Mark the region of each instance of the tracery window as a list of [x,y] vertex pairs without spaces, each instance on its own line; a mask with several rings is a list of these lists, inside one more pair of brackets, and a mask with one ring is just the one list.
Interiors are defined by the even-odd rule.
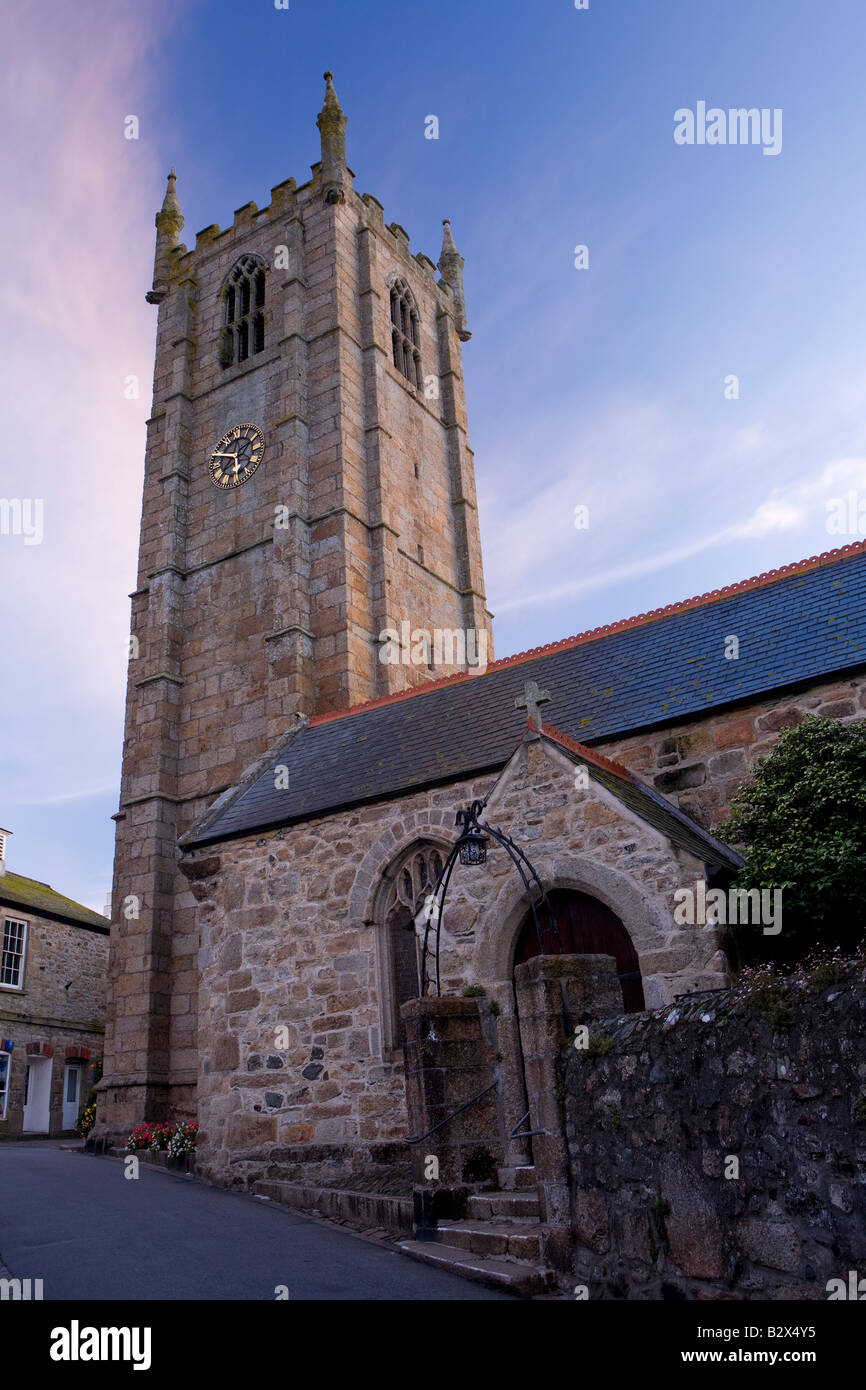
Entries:
[[444,863],[444,855],[436,846],[427,844],[416,847],[401,866],[393,881],[385,906],[384,921],[386,969],[387,1008],[391,1047],[402,1047],[404,1040],[404,1030],[400,1012],[402,1004],[419,996],[420,988],[419,961],[419,942],[415,926],[415,919],[435,885]]
[[402,280],[397,280],[392,286],[390,294],[390,305],[392,332],[392,348],[394,365],[414,387],[423,389],[423,381],[420,350],[420,320],[412,293]]
[[223,366],[241,362],[264,349],[265,325],[264,313],[266,280],[264,264],[258,257],[247,255],[241,258],[230,273],[223,292],[225,317],[220,348],[220,361]]

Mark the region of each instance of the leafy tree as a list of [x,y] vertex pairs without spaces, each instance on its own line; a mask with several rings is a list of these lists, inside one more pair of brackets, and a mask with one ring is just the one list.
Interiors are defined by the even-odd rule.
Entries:
[[845,723],[809,715],[802,723],[783,732],[769,757],[757,761],[752,777],[735,795],[729,820],[718,829],[722,837],[742,851],[747,863],[736,879],[736,888],[782,888],[782,935],[761,937],[746,954],[772,954],[780,960],[796,959],[814,946],[851,948],[862,938],[866,922],[866,719]]

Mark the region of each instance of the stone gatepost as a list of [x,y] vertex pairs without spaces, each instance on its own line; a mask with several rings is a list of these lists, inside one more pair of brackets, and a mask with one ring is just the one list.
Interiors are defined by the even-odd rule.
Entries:
[[500,1125],[504,1148],[505,1164],[507,1168],[532,1165],[531,1140],[521,1134],[513,1135],[512,1131],[520,1125],[521,1130],[529,1130],[529,1123],[519,1124],[528,1109],[524,1076],[519,1024],[513,983],[509,980],[506,984],[490,987],[491,1000],[499,1008],[498,1016],[490,1016],[491,1032],[501,1058],[500,1071],[501,1084],[499,1093]]
[[564,1044],[579,1024],[622,1014],[622,993],[613,956],[554,955],[534,957],[514,970],[531,1130],[536,1131],[532,1143],[542,1220],[549,1229],[543,1240],[545,1258],[558,1268],[570,1267],[573,1239],[571,1228],[570,1173],[558,1060]]
[[[421,998],[403,1004],[401,1011],[406,1033],[404,1051],[409,1137],[430,1136],[411,1146],[416,1232],[421,1240],[440,1218],[460,1219],[464,1214],[469,1193],[496,1176],[496,1170],[504,1161],[498,1114],[499,1067],[489,1025],[487,1000],[475,998]],[[487,1088],[487,1094],[464,1110],[459,1108]],[[428,1133],[443,1121],[441,1129]]]

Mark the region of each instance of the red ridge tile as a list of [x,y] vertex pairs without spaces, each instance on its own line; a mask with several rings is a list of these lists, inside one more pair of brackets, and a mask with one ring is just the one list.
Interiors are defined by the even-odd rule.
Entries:
[[[539,657],[561,651],[676,614],[686,612],[713,602],[771,584],[783,578],[835,563],[842,559],[866,552],[866,539],[795,562],[702,594],[596,628],[503,658],[488,665],[483,672],[462,672],[353,706],[312,717],[309,727],[313,727],[404,700],[415,698],[444,687],[482,678],[487,674],[531,661]],[[616,767],[616,771],[621,775],[627,770]]]

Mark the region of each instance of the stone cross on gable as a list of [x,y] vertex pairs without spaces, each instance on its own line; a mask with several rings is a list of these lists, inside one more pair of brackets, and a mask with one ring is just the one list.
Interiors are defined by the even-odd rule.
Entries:
[[515,708],[526,709],[527,715],[533,726],[539,733],[542,729],[542,721],[540,709],[541,704],[550,702],[551,697],[548,691],[540,689],[535,679],[524,683],[524,694],[515,700]]

